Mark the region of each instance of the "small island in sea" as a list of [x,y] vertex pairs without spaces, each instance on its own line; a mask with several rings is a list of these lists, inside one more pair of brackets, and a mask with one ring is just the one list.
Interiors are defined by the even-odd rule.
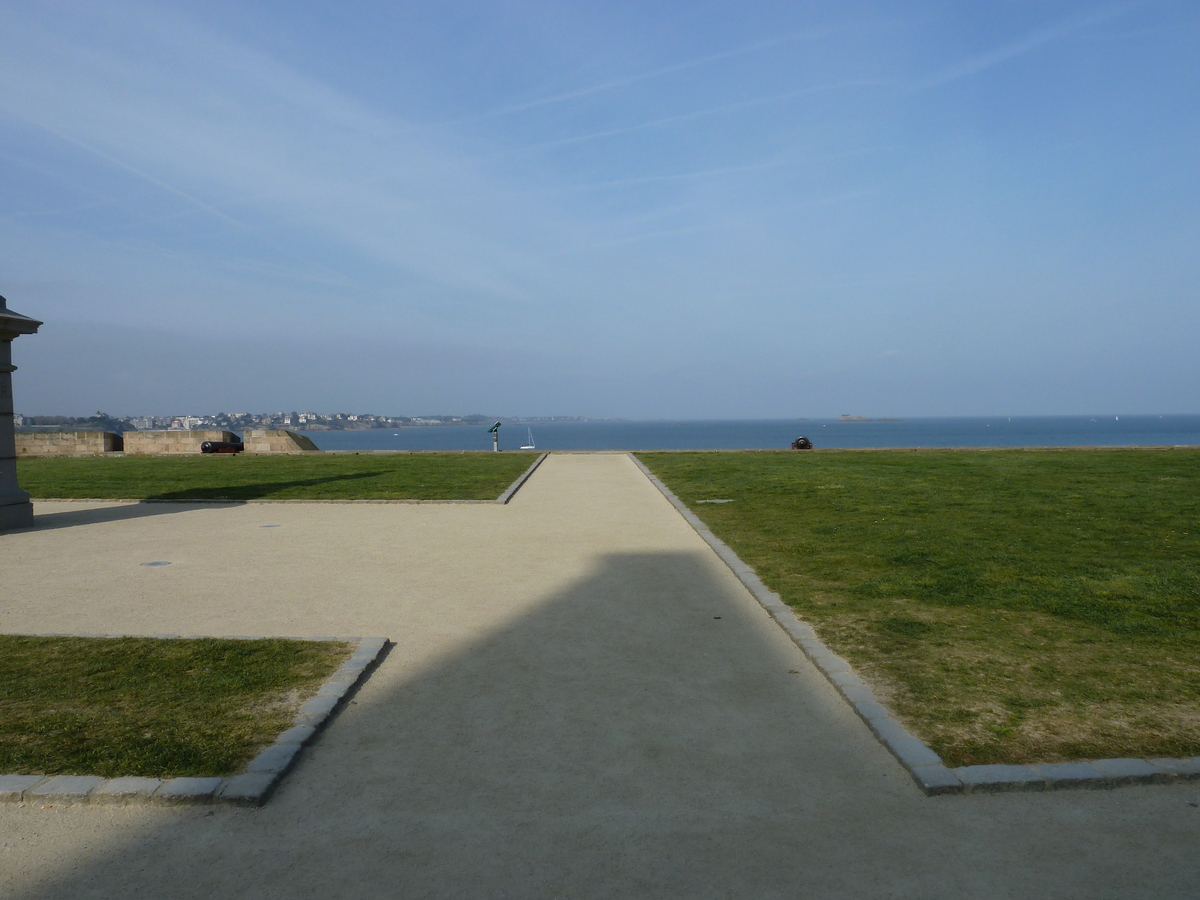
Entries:
[[837,422],[875,422],[902,421],[902,419],[893,417],[876,418],[872,418],[855,415],[843,414],[838,418]]

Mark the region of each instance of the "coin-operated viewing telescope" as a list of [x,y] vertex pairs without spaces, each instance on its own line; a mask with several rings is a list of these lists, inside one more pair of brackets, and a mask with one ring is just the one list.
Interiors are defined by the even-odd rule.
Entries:
[[33,525],[33,511],[29,495],[20,489],[17,482],[12,373],[15,369],[11,362],[11,343],[19,335],[35,333],[43,323],[8,310],[5,298],[0,295],[0,530],[29,527]]

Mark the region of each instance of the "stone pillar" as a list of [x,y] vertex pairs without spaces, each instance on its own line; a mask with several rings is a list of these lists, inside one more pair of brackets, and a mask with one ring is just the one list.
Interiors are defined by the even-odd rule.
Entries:
[[33,513],[29,495],[20,489],[17,481],[14,427],[14,407],[11,373],[16,369],[11,363],[11,343],[18,335],[35,333],[42,322],[9,311],[4,298],[0,296],[0,530],[27,527],[33,525]]

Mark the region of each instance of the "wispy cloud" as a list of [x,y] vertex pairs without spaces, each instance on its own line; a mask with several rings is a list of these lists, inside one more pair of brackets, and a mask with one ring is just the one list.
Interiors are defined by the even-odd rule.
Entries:
[[26,124],[43,130],[62,142],[69,144],[166,192],[175,196],[196,209],[219,218],[238,227],[246,227],[242,223],[211,205],[202,201],[176,186],[167,182],[116,156],[92,145],[85,140],[75,137],[49,125],[26,118],[0,102],[0,109],[13,118],[22,120]]
[[620,188],[659,183],[698,180],[744,174],[868,155],[886,151],[893,147],[875,146],[825,154],[801,154],[786,152],[775,154],[771,159],[739,166],[729,166],[601,181],[570,185],[550,189],[554,192],[599,190],[610,188]]
[[919,91],[939,87],[961,79],[975,75],[1015,58],[1031,52],[1045,45],[1112,20],[1128,13],[1136,8],[1136,4],[1123,3],[1110,5],[1096,11],[1075,16],[1034,31],[1020,39],[964,60],[932,73],[909,84],[908,90]]
[[601,181],[571,185],[553,189],[555,192],[566,191],[584,191],[635,186],[676,181],[685,181],[703,179],[767,170],[794,164],[793,160],[779,160],[736,166],[719,167],[700,170],[659,174]]
[[782,103],[817,94],[859,88],[889,86],[884,82],[867,79],[857,79],[829,84],[813,86],[763,97],[759,97],[666,117],[625,127],[598,131],[570,137],[526,145],[520,150],[536,150],[582,143],[594,140],[628,134],[650,129],[661,128],[754,108]]
[[788,203],[757,208],[752,211],[719,216],[716,220],[674,228],[666,228],[630,234],[620,238],[599,242],[586,249],[591,250],[633,244],[648,241],[722,230],[742,228],[759,224],[787,213],[830,206],[862,199],[874,193],[869,189],[860,189]]
[[[169,10],[137,6],[109,7],[99,14],[81,6],[62,28],[35,13],[0,39],[0,81],[8,85],[0,103],[11,118],[36,125],[60,150],[69,146],[110,168],[158,189],[188,209],[213,217],[232,231],[269,246],[286,230],[303,246],[320,234],[321,256],[329,257],[334,247],[442,290],[465,291],[518,303],[529,299],[530,256],[540,246],[557,247],[573,230],[556,212],[489,173],[473,158],[435,134],[414,135],[404,122],[370,109],[353,98]],[[119,189],[109,185],[113,201],[120,202]],[[108,28],[90,27],[93,16]],[[236,214],[225,205],[238,198]]]
[[779,37],[743,45],[724,51],[695,58],[678,63],[614,79],[601,83],[524,102],[501,107],[478,115],[462,118],[444,124],[462,124],[496,118],[575,100],[669,75],[802,40],[814,40],[825,36],[830,32],[826,29],[814,29],[790,33]]

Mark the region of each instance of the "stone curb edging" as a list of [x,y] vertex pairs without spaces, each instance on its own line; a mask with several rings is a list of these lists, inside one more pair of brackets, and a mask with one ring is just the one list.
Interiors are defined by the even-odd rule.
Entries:
[[156,503],[237,505],[256,504],[473,504],[507,504],[549,454],[544,451],[524,473],[520,476],[495,500],[440,500],[418,499],[251,499],[247,500],[229,499],[222,500],[206,499],[179,499],[85,498],[33,498],[33,502],[93,502],[139,504]]
[[[138,777],[103,778],[98,776],[0,774],[0,802],[43,802],[57,804],[126,804],[130,803],[179,804],[224,803],[255,807],[263,805],[296,762],[302,749],[313,741],[379,663],[389,643],[387,638],[304,637],[287,640],[345,641],[356,645],[352,654],[298,711],[291,726],[247,764],[245,771],[232,777],[185,777],[164,780]],[[128,635],[55,635],[38,636],[71,637],[123,637]],[[237,636],[229,639],[254,640],[262,637]],[[179,635],[149,635],[156,638],[179,638]]]
[[507,504],[515,494],[528,480],[549,454],[543,451],[538,457],[530,466],[495,502],[502,504]]
[[832,652],[780,597],[774,592],[661,481],[632,453],[627,455],[718,556],[854,710],[870,730],[909,773],[919,788],[927,795],[1041,791],[1075,788],[1107,788],[1132,784],[1163,783],[1181,780],[1200,780],[1200,757],[1140,759],[1127,758],[1031,765],[976,765],[950,769],[934,751],[896,721],[844,659]]

